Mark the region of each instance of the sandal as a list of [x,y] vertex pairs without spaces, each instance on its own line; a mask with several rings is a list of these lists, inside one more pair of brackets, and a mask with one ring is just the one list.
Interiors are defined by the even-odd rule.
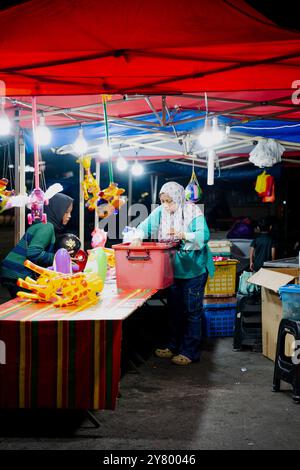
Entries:
[[164,358],[172,358],[174,356],[173,352],[169,349],[168,348],[162,349],[159,348],[155,350],[155,354],[157,357]]
[[192,360],[185,356],[181,354],[175,356],[173,356],[172,361],[172,362],[177,365],[181,365],[183,366],[188,365],[192,363]]

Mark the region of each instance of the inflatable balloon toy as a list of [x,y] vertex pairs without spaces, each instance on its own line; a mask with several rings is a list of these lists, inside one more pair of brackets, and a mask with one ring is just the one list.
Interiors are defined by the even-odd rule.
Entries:
[[104,230],[99,228],[95,228],[92,233],[92,239],[91,244],[92,248],[103,247],[105,246],[107,239],[107,234]]
[[81,243],[79,238],[75,235],[71,233],[65,233],[58,238],[56,245],[59,248],[64,248],[67,250],[71,257],[74,257],[81,247]]
[[83,192],[84,194],[84,198],[86,202],[86,206],[91,212],[97,208],[97,203],[99,196],[100,189],[99,185],[94,177],[91,172],[91,157],[86,156],[76,161],[83,166],[85,174],[84,179],[82,183]]
[[101,199],[97,201],[97,211],[98,217],[102,219],[107,218],[116,213],[114,207],[105,200]]
[[3,179],[0,179],[0,213],[9,208],[13,206],[10,205],[9,207],[9,199],[14,195],[14,191],[8,191],[6,188],[8,184],[9,181],[5,178],[1,178]]
[[62,248],[55,253],[54,259],[53,266],[48,268],[49,269],[60,273],[67,274],[71,274],[74,272],[78,272],[80,267],[76,264],[72,264],[72,261],[70,255],[66,249]]
[[83,250],[80,249],[81,245],[80,239],[75,235],[71,233],[66,233],[60,237],[57,241],[56,246],[61,249],[62,248],[66,249],[70,256],[72,261],[76,262],[77,269],[73,269],[73,271],[83,271],[85,267],[87,260],[87,253]]
[[99,299],[99,293],[103,290],[104,283],[97,273],[85,273],[65,274],[57,272],[38,266],[27,260],[23,264],[28,268],[40,275],[36,281],[29,277],[24,280],[19,278],[17,282],[18,286],[31,292],[18,292],[17,295],[21,298],[33,300],[40,302],[51,302],[56,307],[67,307],[76,304],[80,301],[86,299],[86,305],[97,303]]
[[95,248],[93,249],[88,251],[88,258],[84,271],[84,273],[96,273],[103,283],[105,282],[106,275],[107,271],[107,262],[106,255],[103,248]]
[[48,188],[48,189],[45,193],[38,187],[34,188],[27,201],[27,204],[31,211],[31,213],[27,215],[28,223],[30,226],[33,222],[40,221],[47,224],[47,216],[44,212],[44,205],[48,205],[48,201],[56,194],[63,190],[62,184],[56,183]]
[[126,201],[125,197],[121,195],[126,191],[122,188],[119,188],[117,183],[110,183],[108,187],[101,191],[100,191],[99,195],[100,199],[99,199],[97,204],[98,208],[97,212],[98,212],[99,217],[103,218],[111,215],[118,212],[120,208]]
[[86,251],[80,249],[76,254],[73,259],[74,261],[77,265],[79,269],[78,270],[83,272],[87,263],[88,257],[88,253],[87,255]]
[[109,269],[115,267],[115,252],[113,249],[107,248],[105,246],[107,239],[107,232],[106,232],[102,229],[96,228],[92,233],[92,240],[91,244],[93,248],[103,248],[107,258],[107,264]]

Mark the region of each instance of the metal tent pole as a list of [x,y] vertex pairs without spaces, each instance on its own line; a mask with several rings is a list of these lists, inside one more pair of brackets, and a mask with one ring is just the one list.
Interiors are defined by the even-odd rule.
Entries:
[[[99,185],[100,188],[100,163],[97,159],[96,161],[96,180]],[[99,217],[97,211],[97,209],[95,209],[95,213],[94,228],[99,228]]]
[[132,176],[131,171],[129,171],[128,178],[128,224],[130,224],[131,218],[130,214],[132,203],[132,188],[133,190]]
[[79,237],[81,242],[81,246],[83,250],[84,248],[84,212],[85,206],[84,195],[82,189],[82,183],[84,179],[84,169],[82,164],[80,164],[79,167],[79,219]]
[[[25,195],[25,146],[21,130],[19,125],[17,125],[15,135],[15,190],[17,194]],[[16,245],[25,233],[25,206],[22,207],[18,207],[14,209],[15,213],[14,230],[14,241]],[[19,116],[19,110],[15,110],[15,116]]]

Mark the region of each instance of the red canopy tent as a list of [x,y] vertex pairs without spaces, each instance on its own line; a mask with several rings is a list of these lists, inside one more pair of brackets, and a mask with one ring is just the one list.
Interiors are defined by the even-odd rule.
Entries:
[[0,12],[0,50],[1,56],[0,79],[5,81],[8,96],[31,95],[54,95],[116,93],[168,94],[207,91],[291,90],[292,82],[298,78],[300,62],[300,33],[279,28],[241,0],[191,0],[187,2],[170,0],[145,2],[138,0],[117,1],[79,0],[32,0]]

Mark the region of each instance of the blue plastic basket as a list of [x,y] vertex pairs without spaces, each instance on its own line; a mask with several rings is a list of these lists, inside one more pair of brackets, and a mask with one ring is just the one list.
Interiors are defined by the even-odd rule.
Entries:
[[283,309],[283,318],[286,318],[298,321],[300,320],[300,285],[289,285],[279,289],[279,292],[282,299]]
[[204,328],[204,334],[208,337],[220,337],[233,336],[234,330],[236,311],[236,303],[221,303],[219,304],[208,304],[204,305],[204,320],[203,324]]

